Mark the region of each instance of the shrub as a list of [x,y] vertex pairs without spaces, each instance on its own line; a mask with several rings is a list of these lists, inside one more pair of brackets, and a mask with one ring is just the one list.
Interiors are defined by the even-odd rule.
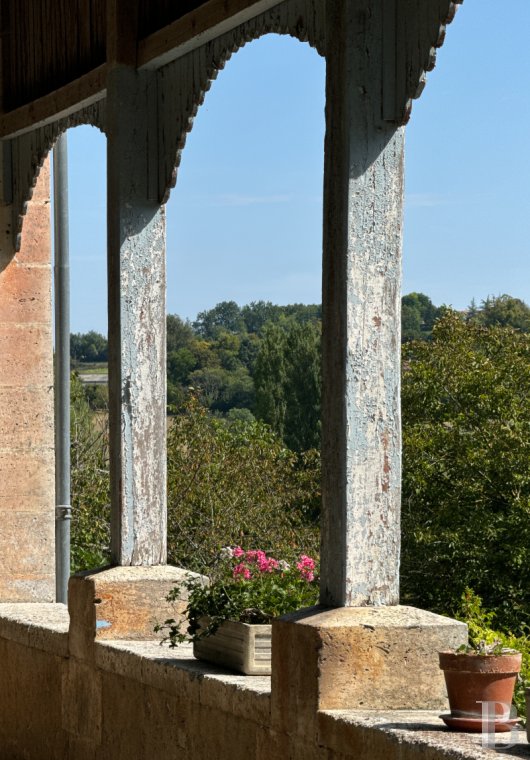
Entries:
[[71,552],[72,572],[92,568],[108,564],[110,557],[110,497],[108,447],[108,424],[106,415],[95,415],[91,410],[84,387],[73,373],[71,379],[71,487],[72,499]]
[[434,325],[432,342],[415,342],[404,346],[403,399],[403,535],[402,586],[404,602],[441,612],[454,612],[466,587],[473,588],[496,615],[497,625],[519,633],[530,618],[530,335],[506,328],[466,324],[457,313],[448,312]]
[[314,554],[318,546],[318,530],[313,520],[319,498],[319,459],[312,454],[297,455],[286,448],[280,439],[264,423],[246,419],[226,421],[212,416],[192,395],[175,416],[168,434],[168,545],[170,562],[207,575],[223,546],[244,544],[251,549],[261,548],[274,555],[290,555],[299,548]]

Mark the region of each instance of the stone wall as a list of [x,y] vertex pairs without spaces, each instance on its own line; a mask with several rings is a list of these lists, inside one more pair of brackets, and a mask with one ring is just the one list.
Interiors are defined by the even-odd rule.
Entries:
[[[156,641],[97,640],[84,656],[73,656],[69,639],[68,610],[61,604],[0,604],[0,759],[5,760],[187,760],[423,760],[491,760],[508,760],[508,755],[482,748],[480,735],[471,736],[446,731],[437,710],[317,710],[304,736],[297,732],[293,721],[278,720],[274,704],[284,702],[274,688],[286,689],[277,678],[264,677],[237,676],[194,659],[189,645],[172,650]],[[522,731],[496,739],[521,745],[519,754],[526,756],[528,746]]]
[[0,601],[50,601],[54,599],[54,443],[51,288],[50,191],[49,166],[48,160],[42,168],[24,220],[21,249],[12,259],[0,254],[0,557]]

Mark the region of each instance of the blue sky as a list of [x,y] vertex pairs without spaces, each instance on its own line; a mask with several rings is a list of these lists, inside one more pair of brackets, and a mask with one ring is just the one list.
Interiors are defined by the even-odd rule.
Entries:
[[[321,301],[321,228],[324,115],[324,62],[313,49],[289,38],[269,36],[247,45],[230,60],[206,96],[187,141],[177,182],[167,206],[168,311],[188,318],[224,299],[242,303],[262,299],[280,303]],[[530,151],[528,147],[530,59],[526,37],[530,22],[530,1],[510,0],[508,12],[502,13],[496,0],[466,0],[453,23],[421,99],[415,103],[407,134],[406,202],[404,249],[404,292],[425,291],[436,304],[447,303],[463,309],[471,299],[506,292],[530,302],[529,262],[530,218]],[[96,130],[87,127],[69,131],[72,285],[72,331],[106,330],[105,249],[105,140]]]

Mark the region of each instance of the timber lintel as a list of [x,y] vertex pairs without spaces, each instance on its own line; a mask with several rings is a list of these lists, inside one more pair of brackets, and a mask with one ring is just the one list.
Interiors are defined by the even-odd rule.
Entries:
[[106,94],[106,74],[107,66],[104,64],[62,87],[12,111],[0,114],[0,139],[13,138],[66,117],[104,98]]

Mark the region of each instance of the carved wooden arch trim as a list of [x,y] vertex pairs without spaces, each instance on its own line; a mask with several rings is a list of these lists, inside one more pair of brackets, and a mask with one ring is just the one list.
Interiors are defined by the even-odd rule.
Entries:
[[[396,73],[391,79],[395,85],[395,106],[389,105],[389,98],[386,102],[390,110],[383,114],[384,121],[395,121],[400,125],[405,125],[410,119],[413,101],[419,98],[423,92],[427,81],[427,74],[435,68],[437,51],[445,41],[447,25],[454,20],[458,8],[465,0],[403,0],[386,0],[393,5],[395,15],[394,46]],[[406,44],[399,44],[404,36]]]
[[12,189],[13,228],[14,232],[13,247],[15,251],[20,251],[21,233],[28,202],[32,197],[33,191],[43,162],[59,136],[70,128],[85,125],[94,126],[105,134],[105,100],[102,99],[76,112],[45,126],[36,129],[12,139],[7,145],[11,155]]
[[[325,57],[326,50],[326,0],[286,0],[281,3],[163,67],[158,71],[159,185],[159,201],[166,202],[175,183],[182,152],[196,115],[212,82],[234,52],[248,42],[268,33],[286,34],[308,43]],[[410,117],[413,100],[419,98],[426,84],[427,73],[435,67],[437,49],[443,44],[447,25],[453,20],[458,6],[464,0],[381,0],[380,12],[384,12],[384,47],[381,88],[385,94],[381,119],[400,126],[407,123]]]
[[325,3],[321,0],[284,0],[286,1],[262,13],[158,70],[159,186],[159,199],[163,204],[167,201],[171,190],[175,185],[177,172],[187,135],[191,131],[194,119],[210,86],[231,56],[247,43],[269,33],[289,35],[315,48],[320,55],[325,56]]

